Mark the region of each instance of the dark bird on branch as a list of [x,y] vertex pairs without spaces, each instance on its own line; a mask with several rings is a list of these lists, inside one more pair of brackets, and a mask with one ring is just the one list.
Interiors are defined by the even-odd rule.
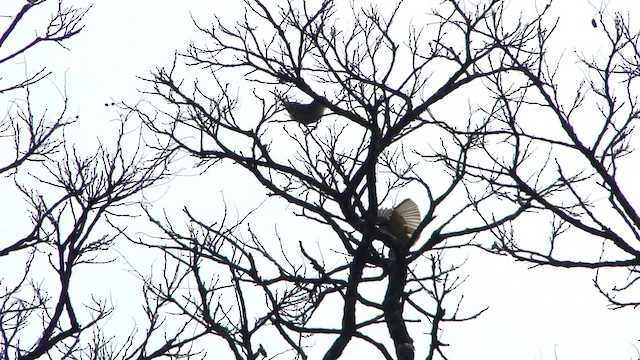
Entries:
[[282,100],[284,107],[290,115],[291,119],[305,125],[311,124],[320,120],[323,115],[324,111],[326,107],[321,103],[317,100],[314,100],[310,103],[306,104],[284,100]]

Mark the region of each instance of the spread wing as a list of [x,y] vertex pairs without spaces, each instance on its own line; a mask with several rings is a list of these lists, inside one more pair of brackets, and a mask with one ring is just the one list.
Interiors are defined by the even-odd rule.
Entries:
[[396,215],[401,217],[408,233],[410,237],[416,229],[420,223],[422,219],[419,209],[415,202],[410,199],[406,199],[399,204],[399,205],[395,207],[393,211]]
[[378,220],[379,222],[384,221],[389,221],[394,210],[395,209],[382,208],[380,209],[378,209]]

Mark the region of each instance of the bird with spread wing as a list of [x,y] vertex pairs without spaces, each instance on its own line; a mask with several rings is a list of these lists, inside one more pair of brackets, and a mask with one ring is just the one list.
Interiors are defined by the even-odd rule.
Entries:
[[422,219],[418,206],[414,201],[408,198],[392,209],[384,208],[379,210],[378,217],[378,223],[381,228],[389,233],[405,244],[413,245],[417,237],[410,243],[414,233],[419,225]]

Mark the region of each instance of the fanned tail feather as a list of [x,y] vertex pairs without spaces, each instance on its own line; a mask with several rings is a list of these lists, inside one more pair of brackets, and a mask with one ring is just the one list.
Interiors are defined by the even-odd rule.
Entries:
[[403,201],[397,206],[393,210],[396,214],[402,218],[407,230],[410,235],[414,232],[420,223],[422,219],[419,209],[416,203],[408,198]]

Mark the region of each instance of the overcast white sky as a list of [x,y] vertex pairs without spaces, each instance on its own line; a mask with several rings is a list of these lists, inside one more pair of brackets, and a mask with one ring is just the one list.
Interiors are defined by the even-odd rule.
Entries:
[[[451,344],[449,351],[450,359],[555,359],[554,351],[559,359],[631,359],[638,358],[640,311],[621,310],[611,311],[592,285],[592,272],[581,270],[561,270],[550,268],[528,269],[525,264],[472,252],[462,270],[470,275],[464,287],[466,308],[470,311],[490,306],[490,310],[476,320],[446,327],[443,341]],[[147,86],[135,76],[146,76],[156,67],[169,66],[176,50],[183,51],[198,34],[191,20],[192,15],[204,24],[208,23],[214,13],[228,20],[241,16],[240,1],[109,0],[96,2],[84,21],[86,26],[82,33],[65,44],[70,52],[51,44],[41,47],[25,59],[31,69],[45,64],[55,72],[50,79],[50,91],[54,94],[54,85],[61,87],[65,83],[72,111],[80,114],[80,128],[90,140],[109,120],[117,117],[114,109],[103,105],[112,99],[135,103],[140,96],[138,90]],[[586,1],[564,0],[554,6],[561,20],[559,45],[571,52],[574,47],[587,52],[597,51],[598,44],[589,33],[593,30],[590,23],[596,9]],[[228,201],[242,201],[242,197],[232,183],[219,181],[210,190],[214,198],[223,190]],[[612,0],[609,5],[610,12],[621,10],[640,15],[637,1]],[[0,8],[4,14],[21,5],[22,1],[4,1]],[[181,193],[182,205],[201,195]],[[87,1],[66,1],[82,7]],[[117,263],[124,270],[124,263]]]

